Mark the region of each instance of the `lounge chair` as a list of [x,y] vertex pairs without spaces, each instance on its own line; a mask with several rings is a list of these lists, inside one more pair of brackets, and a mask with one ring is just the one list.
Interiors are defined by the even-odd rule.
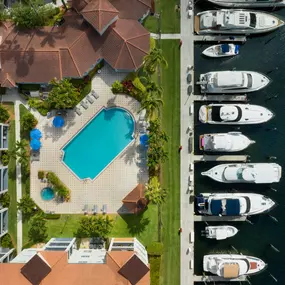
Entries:
[[103,214],[106,214],[107,212],[107,206],[108,205],[104,204],[102,210]]
[[98,206],[96,205],[94,205],[92,211],[92,212],[94,215],[98,213]]
[[139,115],[139,120],[141,121],[145,120],[146,114],[146,110],[145,109],[141,110],[141,111]]
[[98,99],[99,97],[99,95],[93,90],[92,89],[91,94],[95,99]]
[[94,103],[94,99],[89,95],[87,95],[86,98],[90,104],[93,104]]
[[85,205],[83,210],[84,214],[87,214],[88,212],[88,205],[87,204]]
[[81,101],[80,105],[85,109],[88,109],[88,104],[86,102],[82,101]]
[[82,113],[79,107],[77,107],[76,106],[75,111],[77,114],[77,115],[81,116],[79,115],[82,115]]

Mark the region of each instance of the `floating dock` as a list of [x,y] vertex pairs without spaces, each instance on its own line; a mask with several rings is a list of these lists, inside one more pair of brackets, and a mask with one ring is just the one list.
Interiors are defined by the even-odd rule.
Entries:
[[221,216],[223,217],[217,216],[208,216],[198,215],[194,215],[194,221],[197,222],[243,222],[248,218],[245,216]]
[[198,162],[201,161],[223,161],[228,162],[233,161],[242,162],[246,162],[248,157],[247,155],[194,155],[194,161]]
[[205,285],[208,282],[240,282],[245,281],[247,280],[246,276],[241,276],[237,278],[233,279],[226,279],[222,277],[218,276],[210,276],[204,275],[206,276],[200,276],[194,275],[194,282],[205,282]]
[[194,35],[193,38],[194,38],[194,42],[231,42],[240,42],[245,43],[246,41],[246,36],[230,36],[224,35],[226,36],[214,35]]
[[228,101],[234,101],[243,102],[247,101],[247,95],[194,95],[194,101],[213,101],[217,102]]

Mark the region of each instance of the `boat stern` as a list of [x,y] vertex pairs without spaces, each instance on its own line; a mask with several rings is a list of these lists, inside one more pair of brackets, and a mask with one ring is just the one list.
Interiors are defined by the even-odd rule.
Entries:
[[207,123],[208,121],[208,110],[207,105],[202,105],[199,110],[199,121],[203,123]]
[[200,135],[199,138],[199,148],[200,150],[204,150],[205,140],[205,136],[204,135]]
[[203,260],[203,271],[208,272],[210,272],[211,264],[211,255],[204,255]]

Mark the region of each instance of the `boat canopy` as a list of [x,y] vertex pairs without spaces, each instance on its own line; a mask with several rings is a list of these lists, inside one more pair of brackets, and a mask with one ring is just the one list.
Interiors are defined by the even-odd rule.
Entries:
[[226,215],[231,216],[235,216],[240,215],[240,203],[239,199],[228,199],[226,203]]
[[211,201],[211,213],[214,215],[219,215],[223,214],[229,216],[236,216],[240,215],[240,203],[239,199],[227,199],[223,200],[219,199],[216,199]]
[[238,263],[233,263],[229,264],[224,264],[223,277],[226,278],[235,278],[239,276],[239,267]]
[[230,49],[228,44],[222,44],[221,46],[223,54],[224,53],[230,52],[229,51]]
[[222,200],[218,199],[216,200],[212,200],[211,203],[211,212],[213,215],[217,215],[222,214],[223,211],[222,206]]
[[242,87],[244,84],[244,76],[242,72],[225,71],[223,72],[218,72],[214,75],[215,77],[214,81],[215,79],[216,86],[221,87]]

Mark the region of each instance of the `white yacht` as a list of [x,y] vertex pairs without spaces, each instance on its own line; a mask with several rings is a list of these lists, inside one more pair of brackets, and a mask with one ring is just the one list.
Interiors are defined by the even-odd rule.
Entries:
[[205,237],[211,239],[222,240],[232,237],[238,233],[238,229],[232,226],[226,225],[223,225],[219,226],[208,226],[204,229],[206,230],[202,232],[202,236],[203,235],[207,236]]
[[214,124],[237,125],[258,124],[263,123],[268,121],[274,117],[274,115],[271,111],[264,107],[256,105],[246,104],[210,104],[208,105],[202,105],[199,110],[199,118],[200,122],[205,123]]
[[212,168],[207,171],[200,173],[204,176],[207,176],[211,178],[216,181],[226,183],[254,183],[258,184],[265,183],[263,184],[271,183],[275,183],[280,181],[282,174],[282,170],[281,166],[275,163],[250,163],[236,164],[232,163],[230,164],[220,164]]
[[203,270],[227,279],[235,279],[241,276],[246,275],[251,275],[259,273],[268,266],[260,259],[255,257],[243,255],[233,254],[213,254],[211,255],[205,255],[203,259]]
[[239,54],[239,51],[240,45],[238,45],[230,43],[229,44],[225,43],[226,44],[220,44],[211,46],[207,48],[201,53],[205,55],[205,56],[217,58],[220,57],[225,57],[234,56]]
[[212,3],[223,7],[227,7],[232,8],[232,7],[239,8],[256,8],[283,7],[285,6],[285,1],[283,0],[207,0]]
[[198,13],[195,17],[195,32],[199,34],[247,34],[255,34],[269,32],[274,30],[284,25],[284,21],[273,15],[265,12],[258,11],[254,11],[238,9],[224,9],[220,10],[213,10],[205,11]]
[[231,132],[227,133],[220,133],[206,134],[200,135],[199,140],[199,149],[208,152],[234,152],[241,151],[245,149],[250,145],[254,143],[256,142],[252,140],[251,140],[240,132]]
[[195,83],[200,85],[201,93],[216,93],[230,94],[237,93],[245,93],[257,91],[267,86],[271,81],[268,77],[260,73],[252,71],[214,71],[203,74],[200,74],[199,82]]
[[249,216],[264,213],[269,211],[275,206],[275,202],[269,198],[260,194],[250,193],[202,193],[195,197],[195,206],[198,213],[203,215],[220,216]]

